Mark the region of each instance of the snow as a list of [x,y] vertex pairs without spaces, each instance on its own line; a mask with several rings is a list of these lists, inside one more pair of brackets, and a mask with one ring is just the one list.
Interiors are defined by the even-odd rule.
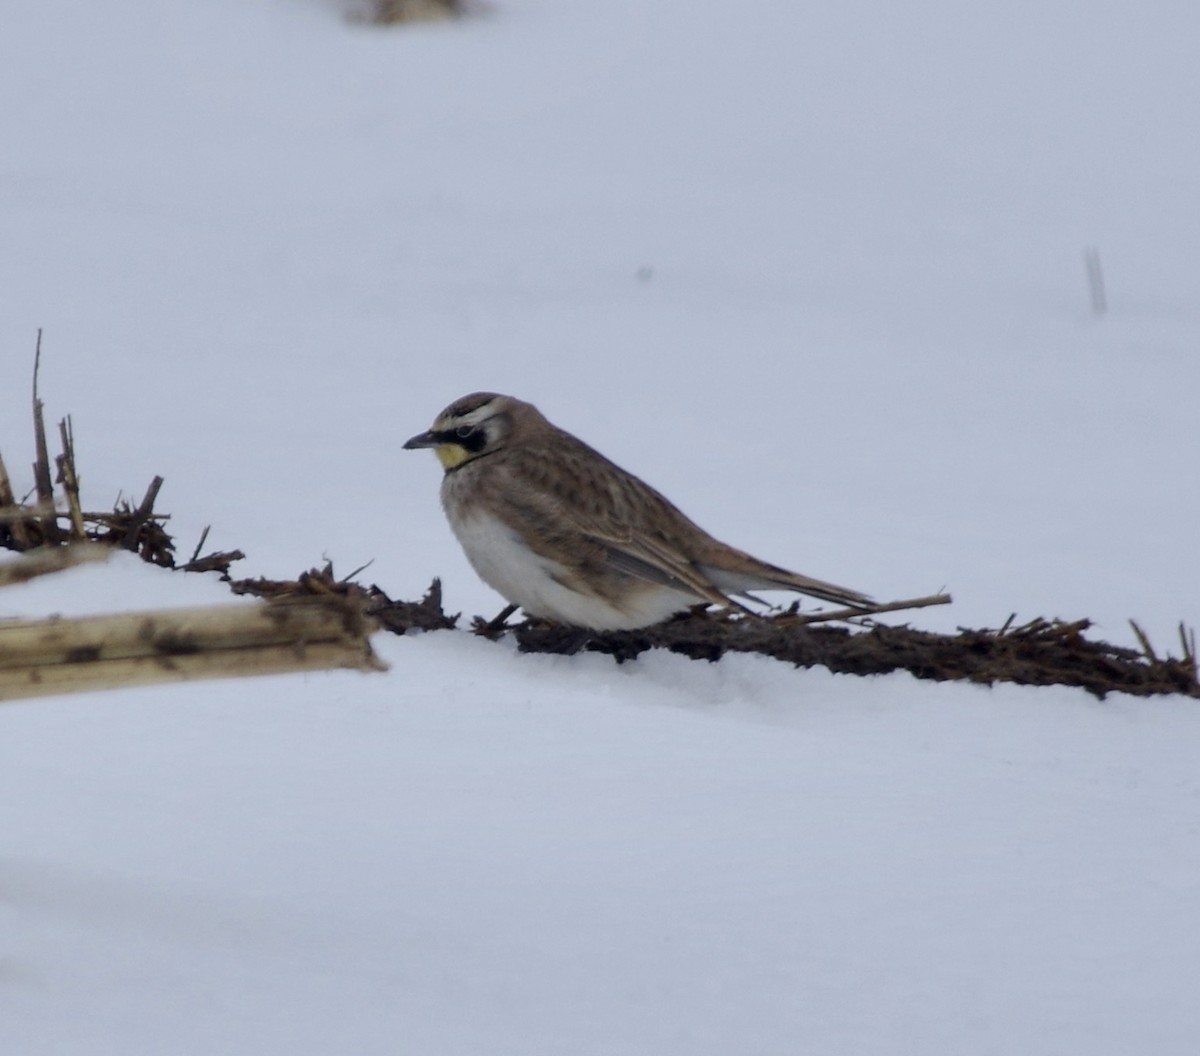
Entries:
[[[1200,329],[1196,31],[1200,12],[1179,2],[844,5],[502,1],[457,24],[376,30],[314,0],[56,2],[15,8],[0,39],[0,363],[0,448],[19,487],[30,485],[29,377],[35,330],[44,326],[41,390],[51,421],[70,412],[89,504],[142,493],[155,473],[182,552],[212,523],[209,547],[246,549],[239,575],[292,575],[327,558],[406,598],[443,576],[448,610],[494,615],[502,602],[474,577],[437,508],[437,462],[399,446],[455,397],[479,389],[513,392],[661,489],[717,536],[799,571],[892,598],[952,589],[956,604],[911,617],[932,630],[1039,616],[1093,617],[1103,638],[1130,642],[1129,616],[1169,649],[1179,620],[1199,623],[1194,427]],[[0,1052],[22,1056],[186,1053],[853,1053],[1192,1054],[1200,1043],[1194,981],[1200,973],[1200,714],[1193,701],[835,676],[741,655],[710,665],[656,653],[620,667],[599,656],[533,657],[459,633],[377,639],[388,675],[329,673],[41,700],[0,709]],[[236,601],[213,578],[169,574],[122,557],[3,593],[4,613],[84,612]],[[1091,316],[1083,259],[1099,249],[1111,310]]]

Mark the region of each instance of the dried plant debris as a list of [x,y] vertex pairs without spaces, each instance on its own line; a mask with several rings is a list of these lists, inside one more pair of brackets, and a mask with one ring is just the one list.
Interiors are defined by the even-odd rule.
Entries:
[[401,634],[411,631],[453,630],[459,617],[446,615],[442,607],[441,581],[435,578],[421,602],[397,601],[392,599],[378,586],[362,587],[350,578],[336,579],[330,564],[322,569],[312,569],[293,580],[244,579],[232,581],[230,585],[234,593],[269,598],[293,597],[319,594],[336,595],[359,599],[365,613],[374,619],[385,629]]
[[776,617],[746,617],[718,611],[694,610],[675,620],[638,631],[580,635],[578,631],[529,620],[510,629],[524,652],[572,653],[581,649],[609,654],[623,662],[651,648],[664,648],[696,659],[717,660],[727,652],[750,652],[770,656],[802,667],[823,666],[835,672],[866,675],[906,670],[916,677],[940,681],[963,680],[986,684],[1009,682],[1028,685],[1067,685],[1081,687],[1099,698],[1116,691],[1137,695],[1176,694],[1200,697],[1194,636],[1181,629],[1182,658],[1159,657],[1144,639],[1141,651],[1084,638],[1089,620],[1065,622],[1040,618],[1013,629],[1011,621],[999,630],[962,629],[955,635],[936,634],[901,626],[838,627],[806,625],[787,613]]
[[[112,511],[88,512],[82,509],[74,432],[70,416],[59,421],[60,453],[51,460],[44,418],[44,405],[38,394],[41,335],[39,331],[34,369],[32,406],[35,458],[33,465],[34,487],[31,493],[18,501],[2,456],[0,460],[0,548],[21,552],[70,543],[95,543],[132,551],[148,562],[166,568],[176,568],[174,540],[163,526],[170,516],[154,511],[163,479],[155,475],[138,505],[118,496]],[[181,567],[188,571],[217,571],[227,576],[229,564],[245,555],[238,551],[200,555],[208,531],[207,527],[191,559]]]
[[396,633],[404,633],[411,630],[425,631],[454,629],[461,614],[448,615],[444,612],[441,602],[442,593],[440,579],[435,578],[421,602],[393,601],[378,586],[372,586],[369,591],[368,612],[386,628]]
[[202,556],[202,551],[210,530],[211,526],[205,526],[189,561],[179,567],[180,571],[195,572],[217,572],[225,581],[230,579],[229,572],[230,566],[236,561],[243,560],[246,555],[240,550],[212,552]]

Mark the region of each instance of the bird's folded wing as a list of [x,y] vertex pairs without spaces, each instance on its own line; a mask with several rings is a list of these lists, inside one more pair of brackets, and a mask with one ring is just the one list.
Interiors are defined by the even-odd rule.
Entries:
[[681,591],[718,605],[743,609],[741,605],[733,601],[691,563],[682,558],[670,548],[647,538],[617,539],[593,536],[605,549],[606,557],[610,566],[629,575]]

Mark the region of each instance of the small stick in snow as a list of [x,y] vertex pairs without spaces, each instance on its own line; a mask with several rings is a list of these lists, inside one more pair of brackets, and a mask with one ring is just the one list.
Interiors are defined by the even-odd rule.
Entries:
[[1090,247],[1085,252],[1085,263],[1092,310],[1094,315],[1101,316],[1107,312],[1107,300],[1104,280],[1098,248]]

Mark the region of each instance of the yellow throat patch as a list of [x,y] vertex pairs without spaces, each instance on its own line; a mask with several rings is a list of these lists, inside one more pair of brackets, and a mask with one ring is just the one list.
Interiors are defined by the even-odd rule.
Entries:
[[468,459],[470,453],[462,445],[454,443],[443,443],[437,445],[433,450],[446,471],[460,465]]

